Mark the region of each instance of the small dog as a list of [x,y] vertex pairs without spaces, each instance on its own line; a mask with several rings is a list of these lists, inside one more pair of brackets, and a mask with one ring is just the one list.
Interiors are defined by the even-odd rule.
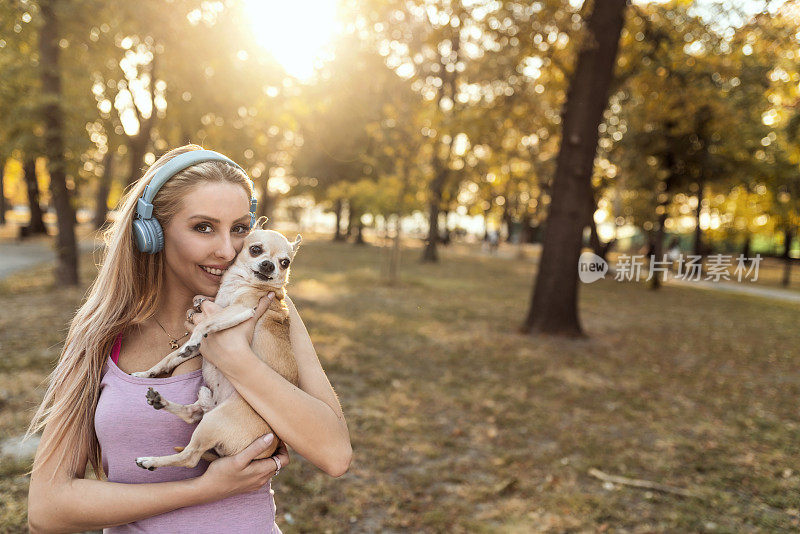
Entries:
[[[199,355],[200,341],[208,334],[232,327],[253,317],[259,299],[272,290],[276,296],[256,326],[251,347],[258,357],[294,385],[299,386],[298,367],[292,351],[289,334],[289,312],[285,301],[285,286],[288,281],[290,266],[301,241],[300,234],[291,244],[283,234],[274,231],[258,229],[250,233],[245,240],[244,247],[223,277],[214,301],[225,309],[196,325],[190,338],[185,344],[147,371],[134,373],[133,376],[148,378],[170,372],[182,362]],[[206,360],[201,369],[206,386],[200,388],[197,402],[190,405],[181,405],[164,399],[151,387],[146,394],[148,403],[156,409],[164,409],[191,424],[199,422],[187,447],[174,447],[178,454],[159,457],[136,457],[136,465],[151,470],[166,466],[195,467],[201,458],[211,461],[221,456],[230,456],[238,453],[259,437],[271,432],[271,428],[238,393],[233,386],[219,370]],[[279,445],[280,440],[277,435],[268,449],[256,458],[266,458],[272,455]],[[200,311],[201,297],[194,300],[195,310]],[[213,455],[211,448],[220,456]]]

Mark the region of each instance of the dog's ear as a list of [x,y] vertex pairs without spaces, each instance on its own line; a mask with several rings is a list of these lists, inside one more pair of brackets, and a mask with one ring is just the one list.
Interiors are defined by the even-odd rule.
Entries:
[[269,218],[265,216],[260,216],[256,221],[253,228],[257,228],[263,230],[269,220]]
[[297,235],[294,242],[290,244],[292,245],[293,255],[296,254],[298,248],[302,240],[301,236],[302,235],[298,234]]

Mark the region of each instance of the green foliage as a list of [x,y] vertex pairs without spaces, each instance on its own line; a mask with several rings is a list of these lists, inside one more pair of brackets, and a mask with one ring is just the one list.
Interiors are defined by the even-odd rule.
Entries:
[[[106,152],[118,154],[117,176],[137,177],[145,164],[170,148],[192,141],[228,153],[252,172],[261,195],[307,195],[330,208],[340,198],[366,214],[408,214],[428,208],[432,181],[443,175],[440,209],[484,216],[495,221],[540,223],[546,220],[550,185],[560,141],[561,109],[578,48],[585,43],[585,9],[566,0],[451,3],[386,0],[354,0],[340,3],[341,32],[312,80],[294,80],[258,42],[258,29],[243,1],[147,0],[130,4],[93,0],[63,0],[57,4],[62,23],[62,71],[69,183],[74,183],[80,205],[91,205]],[[738,238],[754,228],[752,218],[767,214],[771,223],[757,228],[789,228],[798,226],[800,160],[796,15],[793,1],[768,15],[700,12],[691,1],[636,4],[628,11],[611,102],[603,123],[594,181],[597,203],[609,216],[643,228],[657,221],[656,206],[667,197],[670,224],[684,223],[701,186],[706,197],[700,211],[723,222],[708,236]],[[42,153],[37,47],[40,18],[37,1],[29,0],[0,4],[0,109],[0,157]],[[743,186],[756,195],[762,184],[771,193],[761,212],[733,216],[716,196],[730,197]],[[111,188],[113,201],[125,185],[116,181]],[[742,21],[738,29],[726,28],[723,21]]]

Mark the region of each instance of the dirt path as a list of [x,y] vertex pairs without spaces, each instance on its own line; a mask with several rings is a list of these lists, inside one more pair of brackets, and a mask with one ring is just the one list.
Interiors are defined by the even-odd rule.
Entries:
[[[53,246],[45,241],[17,242],[0,242],[0,280],[4,279],[14,273],[39,264],[55,261],[56,255]],[[91,252],[97,247],[102,247],[102,243],[89,238],[82,238],[79,242],[79,252]]]
[[800,293],[773,288],[769,288],[761,287],[751,283],[745,282],[737,283],[733,282],[689,281],[673,278],[666,280],[666,285],[671,285],[696,288],[701,289],[721,291],[762,297],[792,302],[800,302]]

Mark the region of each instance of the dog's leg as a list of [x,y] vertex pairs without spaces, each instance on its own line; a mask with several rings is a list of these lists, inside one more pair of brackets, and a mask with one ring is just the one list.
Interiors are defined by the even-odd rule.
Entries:
[[203,425],[204,418],[195,430],[189,443],[184,450],[179,453],[171,455],[158,457],[138,457],[135,461],[138,466],[151,471],[159,467],[171,466],[175,466],[191,468],[195,467],[205,452],[215,447],[218,442],[213,431],[211,426]]
[[232,396],[215,408],[209,411],[202,419],[193,433],[190,442],[180,453],[161,457],[140,457],[135,460],[138,466],[149,470],[153,470],[159,467],[170,466],[178,466],[192,468],[196,466],[203,454],[221,444],[220,437],[225,436],[230,424],[232,414],[237,409]]
[[187,358],[195,356],[199,353],[199,349],[202,339],[209,334],[235,326],[253,317],[255,313],[254,309],[238,305],[231,305],[207,320],[202,322],[195,327],[190,338],[179,351],[180,357]]
[[[221,457],[214,452],[210,450],[204,453],[200,458],[206,461],[211,462]],[[176,452],[181,452],[186,448],[184,447],[173,447]]]
[[198,400],[194,403],[190,405],[183,405],[166,400],[156,391],[151,386],[146,393],[147,402],[157,410],[163,409],[179,417],[189,424],[194,424],[201,420],[203,416],[211,407],[211,392],[205,385],[199,390]]
[[158,376],[165,373],[169,373],[182,363],[193,357],[197,356],[201,353],[197,352],[186,357],[181,355],[181,348],[169,354],[151,368],[146,371],[133,373],[131,375],[136,377],[145,378],[150,378]]

